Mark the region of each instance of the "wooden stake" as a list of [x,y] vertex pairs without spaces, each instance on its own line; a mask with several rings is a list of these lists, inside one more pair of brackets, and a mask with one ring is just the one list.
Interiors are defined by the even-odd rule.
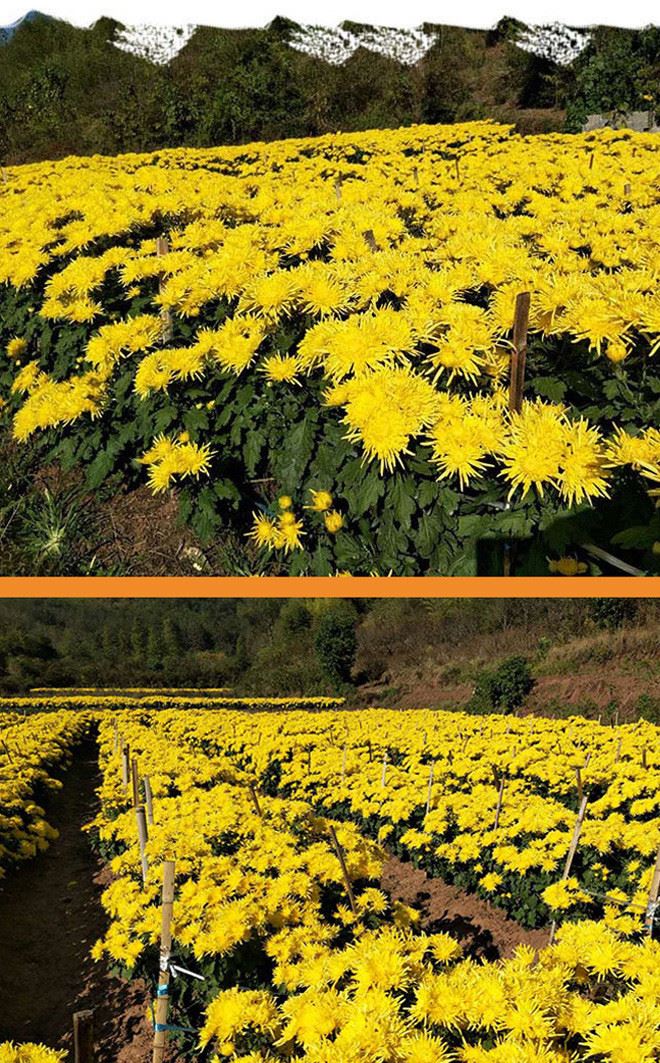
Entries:
[[249,786],[250,791],[257,815],[263,819],[263,815],[257,793],[256,788],[253,783],[250,783]]
[[646,915],[646,931],[649,937],[653,937],[654,922],[660,894],[660,847],[658,850],[650,891]]
[[146,885],[148,870],[148,860],[146,852],[146,847],[148,840],[148,831],[145,810],[142,805],[138,805],[135,809],[137,828],[138,841],[140,852],[142,879],[143,885]]
[[[577,849],[586,812],[588,799],[585,795],[582,799],[568,853],[561,881],[565,881],[569,877],[573,862]],[[553,921],[550,932],[549,942],[550,946],[554,941],[556,930],[556,921]]]
[[647,770],[647,751],[645,746],[642,750],[641,762],[643,769]]
[[134,810],[139,806],[139,785],[138,762],[137,758],[133,757],[131,761],[131,773],[132,795],[132,799]]
[[150,780],[149,776],[144,776],[143,781],[146,809],[146,816],[148,825],[151,826],[154,824],[153,809],[153,800]]
[[122,781],[124,788],[128,787],[129,777],[129,765],[130,749],[129,744],[124,744],[122,751],[122,762],[121,766],[122,774]]
[[621,758],[622,744],[622,740],[623,739],[619,738],[616,751],[615,758],[615,764],[619,762]]
[[74,1063],[94,1063],[95,1056],[94,1047],[94,1034],[93,1011],[88,1009],[73,1013],[73,1043]]
[[[163,345],[166,346],[172,342],[173,336],[173,319],[171,310],[163,308],[160,313],[162,325],[161,338]],[[170,248],[169,241],[166,236],[157,237],[156,244],[156,252],[158,256],[164,256],[169,254]],[[164,283],[161,277],[159,288],[162,293]]]
[[577,788],[578,792],[578,799],[581,803],[583,799],[583,786],[581,770],[578,766],[575,771],[576,775]]
[[385,752],[383,756],[381,778],[381,787],[385,788],[386,784],[387,764],[387,752]]
[[516,299],[513,329],[513,352],[511,357],[510,370],[509,408],[511,412],[519,413],[522,407],[522,401],[524,384],[528,334],[529,314],[532,295],[528,292],[524,292],[517,295]]
[[435,763],[431,762],[429,772],[427,795],[426,807],[425,812],[425,816],[428,816],[430,809],[431,804],[432,790],[434,779],[434,764]]
[[496,808],[496,812],[494,824],[494,828],[496,831],[499,827],[502,806],[505,781],[504,776],[500,780],[498,792],[498,799]]
[[334,826],[328,823],[328,829],[336,855],[339,861],[350,906],[353,914],[357,915],[357,909],[352,887],[349,876],[343,849],[337,837]]
[[626,183],[624,186],[624,197],[629,198],[632,192],[632,187],[631,183]]
[[155,1018],[152,1063],[163,1063],[167,1036],[167,1021],[169,1002],[169,984],[170,974],[169,965],[172,941],[171,926],[174,895],[175,873],[175,861],[165,860],[163,865],[161,940],[158,987],[155,1008]]
[[582,799],[571,842],[562,878],[566,880],[569,876],[577,848],[586,812],[588,799],[585,795]]
[[347,751],[347,744],[344,744],[343,751],[342,766],[341,777],[344,781],[346,773]]

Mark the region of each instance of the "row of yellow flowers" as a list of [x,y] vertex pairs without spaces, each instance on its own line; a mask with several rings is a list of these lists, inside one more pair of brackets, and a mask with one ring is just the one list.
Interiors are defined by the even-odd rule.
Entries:
[[81,737],[87,726],[86,714],[61,711],[53,714],[24,716],[0,713],[0,878],[4,877],[7,869],[16,863],[30,858],[47,847],[50,841],[57,836],[57,831],[46,821],[44,809],[38,801],[61,788],[62,782],[51,775],[52,770],[64,770],[68,765],[72,748]]
[[[657,974],[660,945],[652,940],[630,940],[630,927],[586,920],[560,927],[555,944],[538,952],[521,947],[505,962],[477,963],[463,958],[449,935],[423,933],[416,912],[392,901],[378,883],[384,852],[349,823],[334,821],[353,883],[355,903],[350,905],[338,861],[328,838],[329,819],[318,814],[299,772],[297,794],[269,797],[263,771],[295,743],[299,758],[320,757],[324,739],[341,760],[351,727],[380,752],[383,737],[412,746],[426,727],[446,725],[441,713],[390,714],[378,731],[378,713],[250,715],[168,711],[138,721],[129,713],[101,716],[102,809],[91,828],[109,849],[114,880],[104,895],[112,926],[95,951],[142,973],[144,961],[157,963],[160,864],[163,858],[176,857],[177,879],[173,929],[176,955],[206,976],[210,989],[198,988],[185,1016],[175,1010],[175,1019],[199,1022],[201,1044],[214,1046],[218,1059],[244,1063],[297,1059],[313,1063],[569,1063],[592,1059],[617,1063],[651,1063],[660,1051],[660,985]],[[147,882],[143,887],[129,788],[122,783],[121,758],[125,741],[152,785],[154,822],[149,833]],[[375,758],[359,765],[366,790],[372,786],[367,765],[377,766]],[[250,789],[257,777],[257,764],[263,772],[256,801]],[[574,720],[575,731],[585,739],[588,726]],[[527,721],[510,722],[520,736]],[[465,735],[471,721],[457,718]]]
[[[657,295],[658,157],[651,136],[603,131],[580,137],[519,137],[506,126],[480,122],[448,127],[420,127],[215,150],[177,149],[152,155],[66,160],[7,169],[0,193],[0,282],[19,288],[47,279],[33,309],[45,320],[84,326],[87,339],[63,377],[41,364],[24,336],[11,337],[6,352],[16,367],[11,390],[25,398],[14,418],[14,436],[24,440],[36,431],[98,414],[113,401],[113,381],[130,358],[135,392],[144,398],[221,373],[255,375],[268,386],[325,384],[321,405],[338,409],[349,438],[384,471],[405,464],[414,441],[425,441],[438,478],[452,478],[462,488],[494,467],[512,490],[553,490],[570,505],[606,494],[613,467],[629,465],[645,476],[659,477],[660,437],[650,424],[629,435],[623,424],[607,434],[560,403],[532,399],[510,415],[501,386],[507,371],[515,296],[532,292],[531,330],[546,339],[565,339],[568,351],[584,341],[590,359],[608,358],[614,367],[636,354],[651,355],[660,345],[660,314]],[[153,489],[163,490],[178,478],[209,472],[215,439],[161,434],[152,447],[145,456]],[[163,341],[163,311],[185,321],[189,343],[180,346]],[[134,235],[159,226],[170,241],[166,253],[154,235]],[[281,331],[292,324],[301,335],[288,346]],[[109,309],[104,296],[110,282],[116,286]],[[210,313],[219,303],[227,310],[220,318]],[[128,312],[137,298],[144,312]]]

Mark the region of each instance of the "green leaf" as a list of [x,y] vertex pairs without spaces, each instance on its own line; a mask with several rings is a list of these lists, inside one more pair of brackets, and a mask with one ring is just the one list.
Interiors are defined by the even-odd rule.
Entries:
[[97,488],[103,482],[113,469],[114,465],[114,456],[106,450],[100,452],[87,468],[86,473],[86,480],[87,486],[93,489]]
[[564,399],[567,389],[566,385],[563,380],[557,377],[545,376],[531,378],[530,384],[535,393],[554,402],[560,402]]

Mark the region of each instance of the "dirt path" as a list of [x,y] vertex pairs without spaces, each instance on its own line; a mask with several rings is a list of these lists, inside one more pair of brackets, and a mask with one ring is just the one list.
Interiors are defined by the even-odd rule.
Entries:
[[437,878],[429,878],[426,873],[395,857],[390,857],[383,868],[382,885],[390,894],[420,911],[424,928],[447,933],[462,945],[467,955],[490,960],[511,956],[517,945],[524,944],[541,949],[548,941],[548,930],[526,930],[513,920],[508,918],[503,910],[473,894],[468,893]]
[[77,748],[74,762],[63,776],[64,788],[48,802],[47,819],[61,834],[46,852],[9,871],[0,885],[0,1040],[32,1041],[71,1050],[72,1013],[87,1007],[94,1009],[97,1057],[101,1063],[145,1063],[151,1039],[144,1016],[149,991],[143,982],[128,983],[107,973],[102,964],[94,964],[89,954],[94,943],[104,932],[108,923],[100,902],[100,893],[107,878],[100,860],[94,856],[81,826],[94,816],[97,802],[95,791],[100,782],[95,743],[90,739]]

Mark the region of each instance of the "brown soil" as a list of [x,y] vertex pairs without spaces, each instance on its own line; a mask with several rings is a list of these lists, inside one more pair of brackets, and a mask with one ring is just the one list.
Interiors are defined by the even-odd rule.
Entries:
[[468,956],[490,961],[511,956],[517,946],[523,944],[539,949],[548,943],[548,930],[525,930],[496,906],[437,878],[429,878],[424,871],[415,869],[412,864],[391,856],[384,867],[381,882],[384,889],[394,897],[415,908],[422,913],[422,927],[431,932],[444,931],[459,942]]
[[0,886],[0,1041],[35,1042],[72,1051],[72,1015],[79,1010],[93,1008],[97,1054],[100,1063],[146,1063],[152,1039],[147,1018],[149,987],[142,981],[127,982],[110,974],[102,963],[91,961],[89,950],[106,929],[107,919],[100,903],[100,894],[107,881],[107,874],[80,827],[95,814],[95,788],[100,782],[94,744],[90,741],[78,748],[74,762],[64,776],[64,788],[48,802],[47,817],[61,834],[45,853],[10,870]]

